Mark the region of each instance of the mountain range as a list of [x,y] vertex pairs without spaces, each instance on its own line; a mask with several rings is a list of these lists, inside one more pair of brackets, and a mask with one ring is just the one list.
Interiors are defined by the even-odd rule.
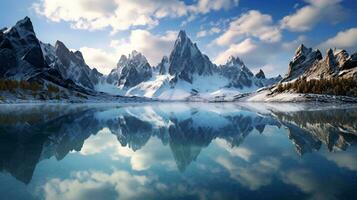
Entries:
[[[151,66],[143,54],[134,50],[127,56],[122,54],[116,66],[108,75],[101,74],[97,69],[87,65],[80,51],[70,51],[63,42],[58,41],[53,45],[43,43],[37,38],[30,18],[26,17],[10,28],[3,28],[0,32],[0,79],[24,80],[30,82],[35,82],[45,86],[52,85],[59,88],[61,94],[56,96],[60,98],[70,96],[73,101],[73,97],[85,97],[85,99],[113,99],[136,96],[164,100],[212,101],[231,101],[263,89],[277,87],[278,83],[290,82],[302,77],[309,79],[317,79],[335,77],[347,77],[357,80],[357,53],[350,55],[344,50],[329,50],[324,59],[319,50],[313,50],[302,45],[297,49],[294,57],[290,63],[287,75],[283,78],[279,76],[267,79],[262,69],[256,75],[248,68],[240,58],[232,56],[227,60],[226,64],[218,65],[213,64],[207,56],[201,52],[197,45],[191,41],[184,31],[179,32],[173,48],[169,55],[163,57],[161,62],[155,66]],[[32,98],[27,94],[27,99],[36,100],[38,95],[32,92]],[[17,98],[17,95],[4,95],[8,98]]]

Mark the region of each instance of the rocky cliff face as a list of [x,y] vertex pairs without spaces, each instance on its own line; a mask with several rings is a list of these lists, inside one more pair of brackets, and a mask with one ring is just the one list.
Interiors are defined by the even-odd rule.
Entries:
[[215,67],[206,55],[202,54],[198,48],[196,44],[195,44],[189,39],[184,31],[180,31],[172,52],[171,53],[169,58],[169,62],[168,73],[173,76],[175,76],[175,81],[181,79],[186,81],[192,84],[194,74],[201,75],[210,75],[214,72]]
[[230,80],[228,87],[232,87],[242,89],[246,87],[262,87],[266,86],[271,85],[279,81],[280,81],[281,77],[280,76],[273,78],[267,79],[265,76],[264,72],[260,69],[260,71],[255,75],[246,67],[244,63],[240,58],[231,56],[228,60],[226,64],[219,67],[219,72]]
[[261,68],[258,73],[255,74],[255,77],[259,79],[265,79],[265,77],[266,79],[265,74]]
[[33,77],[42,72],[48,68],[43,57],[39,41],[37,38],[33,28],[31,20],[27,16],[25,18],[17,22],[15,26],[11,28],[6,30],[2,30],[0,34],[0,77],[4,78],[29,79]]
[[326,53],[325,57],[317,62],[313,63],[311,67],[301,76],[310,79],[317,79],[337,77],[349,78],[350,77],[357,79],[357,60],[355,54],[351,56],[344,50],[335,50],[329,49]]
[[302,43],[295,52],[295,54],[292,61],[289,63],[289,67],[288,72],[282,81],[289,81],[297,78],[303,74],[308,70],[310,69],[312,65],[322,59],[321,51],[317,50],[313,50],[312,48],[306,48]]
[[133,87],[137,85],[142,82],[149,80],[152,76],[152,69],[145,56],[138,52],[134,50],[129,56],[122,55],[117,65],[117,68],[110,73],[107,78],[107,83],[114,84],[123,89]]
[[[126,94],[131,95],[143,95],[150,98],[154,97],[162,99],[170,99],[181,100],[185,99],[193,100],[221,97],[226,97],[235,94],[244,93],[254,91],[259,88],[271,85],[281,80],[281,77],[278,77],[269,79],[265,78],[264,72],[261,72],[257,77],[248,69],[240,58],[236,57],[230,57],[226,64],[218,66],[212,63],[206,55],[202,54],[196,44],[192,43],[184,31],[180,31],[172,51],[169,57],[164,57],[156,68],[153,72],[153,77],[148,81],[143,81],[133,88],[128,89]],[[114,77],[117,72],[122,73],[122,68],[117,68],[110,76]]]
[[[25,18],[17,22],[16,25],[8,29],[2,29],[0,35],[0,78],[7,79],[26,80],[24,81],[35,82],[42,84],[49,83],[60,86],[69,90],[89,94],[96,94],[96,92],[92,90],[87,90],[84,85],[75,83],[72,79],[67,78],[65,73],[70,73],[70,69],[64,69],[61,72],[61,68],[54,64],[53,61],[57,60],[56,49],[49,45],[43,45],[37,38],[31,21],[27,16]],[[72,55],[74,57],[80,62],[84,62],[78,52]],[[64,62],[72,59],[70,58],[63,58]]]
[[99,83],[100,80],[103,75],[95,69],[92,70],[86,63],[81,52],[79,51],[72,52],[65,46],[63,42],[57,41],[54,47],[49,44],[45,44],[41,43],[42,50],[47,63],[53,68],[59,71],[62,76],[66,79],[72,80],[73,82],[89,89],[94,89],[94,86]]
[[353,77],[357,79],[357,53],[355,53],[350,56],[346,50],[333,50],[331,49],[327,50],[326,54],[323,58],[319,50],[312,50],[311,48],[307,48],[303,45],[300,45],[296,51],[295,55],[289,65],[289,69],[287,75],[283,78],[282,82],[286,81],[290,81],[298,78],[317,79],[337,77],[345,77],[343,78]]

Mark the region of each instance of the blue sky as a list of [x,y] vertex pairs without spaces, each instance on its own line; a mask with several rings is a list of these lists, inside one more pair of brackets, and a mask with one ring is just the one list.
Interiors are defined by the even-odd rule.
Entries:
[[108,73],[115,65],[121,54],[128,54],[134,49],[143,53],[152,65],[156,65],[161,59],[163,55],[169,54],[179,29],[185,30],[189,36],[212,61],[218,64],[224,63],[230,55],[239,56],[249,68],[256,72],[260,67],[269,75],[284,74],[297,46],[302,43],[309,47],[318,48],[323,52],[328,48],[346,48],[350,53],[357,51],[357,3],[353,0],[224,0],[68,0],[1,0],[0,5],[0,27],[9,27],[27,15],[31,18],[38,38],[44,42],[54,44],[56,40],[62,40],[68,48],[81,50],[88,64],[99,69],[102,73]]

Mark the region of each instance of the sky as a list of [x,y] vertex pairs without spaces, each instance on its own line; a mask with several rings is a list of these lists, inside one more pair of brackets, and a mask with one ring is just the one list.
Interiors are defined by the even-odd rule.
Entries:
[[350,53],[357,52],[357,2],[353,0],[15,0],[0,0],[0,27],[11,27],[19,20],[27,16],[31,18],[37,37],[42,41],[53,45],[58,40],[64,42],[69,49],[80,50],[83,54],[87,64],[105,74],[109,73],[115,66],[121,55],[128,55],[132,50],[136,50],[144,54],[151,65],[156,66],[164,55],[169,55],[172,49],[179,30],[185,30],[187,34],[212,61],[217,64],[224,64],[230,56],[237,56],[241,58],[249,69],[256,73],[261,68],[269,76],[284,75],[287,71],[289,62],[294,55],[295,50],[302,42],[306,47],[319,48],[324,55],[328,48],[346,49]]

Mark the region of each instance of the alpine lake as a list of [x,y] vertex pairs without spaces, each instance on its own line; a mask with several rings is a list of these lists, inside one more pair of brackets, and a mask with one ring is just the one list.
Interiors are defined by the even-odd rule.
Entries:
[[285,104],[235,103],[144,103],[136,104],[20,105],[0,105],[0,199],[6,200],[29,199],[68,200],[155,199],[290,199],[357,199],[357,106],[348,105]]

